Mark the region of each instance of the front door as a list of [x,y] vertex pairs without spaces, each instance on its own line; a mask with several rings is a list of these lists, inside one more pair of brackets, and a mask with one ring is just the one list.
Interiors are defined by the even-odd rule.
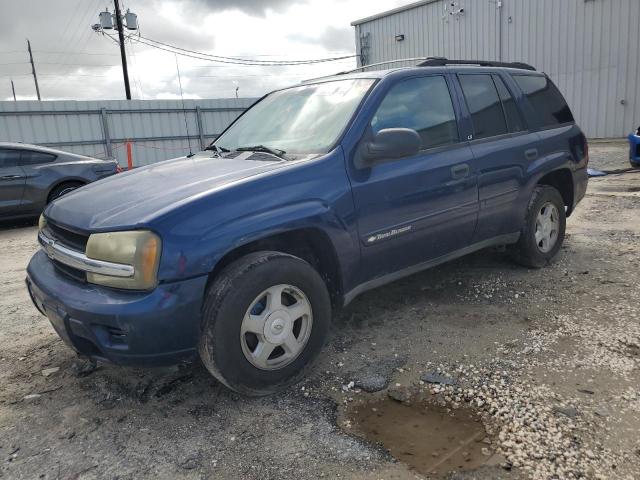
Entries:
[[0,148],[0,217],[7,217],[23,214],[23,208],[22,200],[25,187],[26,178],[23,170],[18,165],[20,157],[20,151],[8,149]]
[[350,166],[352,189],[358,217],[359,234],[362,247],[363,282],[397,272],[470,245],[476,224],[478,212],[478,196],[477,177],[473,163],[473,155],[467,143],[460,141],[456,117],[448,83],[444,75],[430,75],[403,80],[391,87],[379,106],[370,123],[371,135],[385,128],[410,128],[417,131],[422,141],[422,149],[417,155],[360,169]]

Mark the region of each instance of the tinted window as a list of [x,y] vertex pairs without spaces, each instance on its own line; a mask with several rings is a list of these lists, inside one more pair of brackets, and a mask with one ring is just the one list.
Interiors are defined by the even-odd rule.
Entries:
[[543,76],[521,75],[513,75],[514,79],[530,102],[540,115],[543,127],[553,126],[574,121],[573,116],[567,104],[562,95],[554,84],[548,78]]
[[525,130],[521,115],[514,99],[501,78],[494,75],[493,77],[500,99],[501,99],[508,126],[509,132],[519,132]]
[[459,78],[472,118],[475,139],[485,138],[504,134],[508,133],[505,117],[500,99],[494,83],[490,75],[460,75]]
[[16,150],[0,149],[0,167],[9,167],[16,166],[20,157],[20,151]]
[[33,165],[52,162],[56,159],[56,156],[51,154],[39,152],[29,151],[23,151],[22,156],[20,163],[22,165]]
[[380,105],[371,123],[374,133],[387,128],[408,128],[416,130],[421,137],[423,149],[431,148],[452,143],[458,141],[458,135],[456,119],[450,94],[444,76],[431,76],[402,81],[391,89]]

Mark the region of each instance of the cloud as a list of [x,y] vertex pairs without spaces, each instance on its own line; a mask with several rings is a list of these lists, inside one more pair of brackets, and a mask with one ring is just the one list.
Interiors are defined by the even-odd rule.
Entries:
[[292,34],[287,37],[291,40],[302,43],[317,45],[319,45],[331,52],[352,52],[354,48],[354,34],[352,29],[344,27],[340,28],[332,26],[328,26],[319,36],[312,36],[301,34]]
[[[142,36],[189,49],[217,55],[234,56],[266,60],[285,60],[329,57],[338,52],[353,53],[355,45],[351,21],[391,8],[408,0],[127,0],[125,5],[138,15]],[[98,22],[98,13],[112,2],[103,0],[22,0],[2,2],[0,18],[0,100],[12,100],[10,77],[14,80],[18,99],[35,99],[35,90],[27,55],[25,36],[31,40],[43,99],[103,100],[124,98],[123,80],[118,47],[110,38],[92,32],[91,25]],[[323,64],[288,67],[250,67],[215,63],[179,56],[184,93],[187,97],[226,98],[235,96],[236,84],[242,97],[258,97],[271,90],[294,84],[304,79],[314,78],[355,67],[355,59]],[[131,87],[134,98],[151,99],[179,94],[174,55],[141,44],[127,43]]]
[[238,10],[253,16],[265,17],[268,10],[281,11],[294,4],[306,3],[306,0],[188,0],[191,2],[210,11]]

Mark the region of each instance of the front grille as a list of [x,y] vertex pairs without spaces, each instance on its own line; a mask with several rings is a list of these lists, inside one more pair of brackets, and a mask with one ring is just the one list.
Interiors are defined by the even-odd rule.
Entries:
[[47,220],[46,231],[47,235],[67,247],[80,252],[85,252],[89,236],[75,232],[57,225],[53,222]]
[[56,260],[51,260],[55,268],[62,273],[82,283],[86,283],[86,274],[84,271],[71,267]]
[[[68,248],[81,252],[85,252],[88,239],[88,235],[81,234],[55,224],[55,222],[48,220],[44,231],[45,235]],[[77,281],[84,283],[86,282],[86,272],[72,267],[62,263],[56,260],[52,260],[54,267],[60,272],[72,278]]]

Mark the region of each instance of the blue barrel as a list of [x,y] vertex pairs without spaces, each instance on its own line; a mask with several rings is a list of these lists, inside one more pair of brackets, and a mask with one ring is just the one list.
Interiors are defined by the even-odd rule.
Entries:
[[640,167],[640,127],[635,134],[630,134],[628,138],[630,143],[630,161],[632,166],[636,167]]

